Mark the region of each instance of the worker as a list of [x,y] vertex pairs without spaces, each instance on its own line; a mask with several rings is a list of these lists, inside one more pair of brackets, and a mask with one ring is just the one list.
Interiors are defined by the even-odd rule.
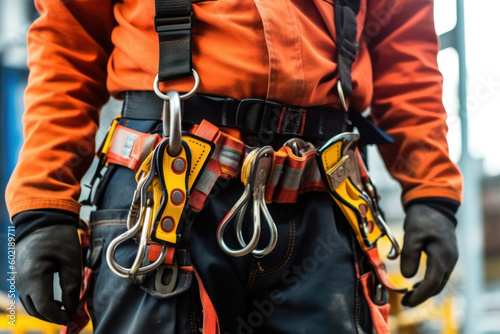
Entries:
[[[423,280],[403,295],[402,304],[413,307],[442,291],[458,258],[454,219],[461,200],[461,174],[448,155],[446,115],[442,102],[442,77],[437,66],[438,39],[433,26],[433,0],[330,0],[263,1],[251,0],[193,1],[186,6],[193,13],[176,22],[168,16],[180,1],[34,0],[40,15],[28,31],[28,63],[30,74],[25,94],[24,145],[6,191],[7,206],[17,234],[16,288],[27,313],[48,322],[71,326],[78,309],[82,276],[82,254],[79,237],[80,181],[92,162],[101,107],[111,96],[124,101],[122,115],[115,130],[124,133],[124,143],[115,132],[107,158],[108,168],[94,192],[96,211],[91,215],[91,244],[83,262],[92,272],[86,301],[95,333],[183,333],[200,332],[243,333],[357,333],[388,333],[386,294],[374,273],[378,267],[368,260],[339,202],[331,198],[334,190],[303,189],[286,200],[252,206],[255,212],[270,210],[259,220],[263,227],[260,239],[253,235],[251,209],[244,215],[241,247],[252,252],[232,253],[239,245],[232,226],[218,238],[221,223],[245,190],[239,176],[245,158],[255,147],[266,159],[292,138],[304,139],[318,150],[331,138],[358,127],[361,141],[376,142],[388,170],[402,186],[402,202],[406,211],[404,243],[401,254],[401,273],[412,278],[417,272],[422,252],[428,256]],[[219,178],[204,194],[199,181],[192,192],[172,255],[161,255],[162,266],[148,273],[126,270],[123,278],[116,263],[125,268],[133,266],[139,246],[132,237],[109,251],[110,244],[127,231],[127,218],[138,185],[136,175],[145,160],[130,161],[139,138],[153,138],[157,145],[164,133],[173,148],[172,127],[162,125],[163,99],[171,112],[178,112],[175,101],[182,99],[182,128],[204,145],[219,145],[218,137],[230,142],[237,158],[224,165],[222,153],[213,149],[212,158],[200,172],[211,171]],[[377,128],[369,124],[364,132],[360,113],[368,109]],[[53,283],[55,272],[59,275],[62,300],[54,300]],[[187,203],[184,190],[167,200]],[[184,162],[165,167],[186,174]],[[182,76],[168,74],[187,60]],[[199,79],[199,87],[194,97],[185,97]],[[161,168],[154,153],[148,169]],[[260,151],[270,144],[272,151]],[[162,224],[176,222],[162,218]],[[257,241],[250,247],[250,236]]]

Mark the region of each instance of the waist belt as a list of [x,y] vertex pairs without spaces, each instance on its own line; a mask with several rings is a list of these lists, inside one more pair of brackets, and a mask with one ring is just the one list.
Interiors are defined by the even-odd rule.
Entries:
[[[241,141],[223,132],[216,126],[204,119],[196,129],[194,135],[182,134],[182,150],[176,155],[170,155],[168,149],[173,142],[174,134],[162,139],[158,134],[142,133],[127,128],[116,119],[113,123],[103,146],[101,157],[105,161],[125,166],[137,172],[138,188],[142,191],[138,198],[135,193],[129,215],[135,223],[134,228],[147,223],[148,228],[141,231],[141,239],[147,241],[150,226],[153,232],[149,237],[153,242],[150,246],[147,259],[154,264],[163,262],[171,264],[173,260],[173,252],[167,250],[176,246],[180,237],[177,230],[185,211],[166,211],[164,204],[165,194],[169,197],[166,205],[182,205],[182,210],[188,206],[193,211],[200,211],[214,188],[218,179],[228,179],[240,176],[245,186],[245,191],[233,208],[226,214],[217,231],[217,240],[225,253],[234,256],[243,256],[251,252],[256,255],[265,255],[271,252],[276,244],[276,226],[266,208],[265,202],[295,203],[300,193],[311,191],[328,191],[340,206],[357,237],[359,243],[374,269],[379,282],[391,290],[400,291],[388,278],[378,254],[377,241],[387,235],[394,246],[390,254],[392,259],[399,254],[399,247],[380,215],[376,201],[377,196],[356,149],[358,137],[355,133],[340,133],[318,150],[302,139],[294,138],[288,141],[276,153],[270,145],[259,149],[248,147]],[[249,197],[253,197],[254,221],[254,234],[248,243],[238,234],[241,249],[230,249],[224,242],[224,229],[231,220],[236,219],[236,229],[240,228]],[[264,249],[256,249],[260,234],[260,212],[261,208],[271,231],[271,240]],[[174,182],[178,179],[172,174],[182,174],[182,182],[171,185],[174,189],[168,188],[164,172],[164,166]],[[135,265],[128,273],[139,273]],[[369,196],[364,190],[374,193]],[[116,244],[124,241],[118,238]],[[144,251],[137,256],[144,257]],[[144,272],[149,267],[141,267]],[[152,221],[151,212],[155,213]]]
[[[318,169],[315,158],[316,150],[311,146],[299,151],[285,145],[274,153],[273,170],[268,186],[266,188],[265,200],[269,203],[273,201],[280,203],[295,203],[300,193],[312,191],[327,191]],[[243,142],[223,132],[216,126],[207,121],[203,121],[193,134],[215,144],[215,148],[189,197],[189,206],[194,211],[200,211],[219,178],[226,179],[239,177],[243,161],[247,153],[247,147]],[[128,128],[123,125],[114,123],[104,145],[107,162],[124,166],[137,172],[142,163],[157,144],[161,141],[161,137],[157,134],[142,133]]]
[[[248,133],[257,135],[260,141],[266,145],[274,139],[274,134],[288,137],[302,137],[313,139],[326,140],[343,131],[346,124],[346,113],[338,109],[323,107],[301,107],[289,105],[258,99],[245,99],[240,101],[230,98],[210,96],[197,94],[182,102],[182,123],[187,124],[198,124],[205,120],[219,127],[231,127],[238,128]],[[124,108],[122,114],[126,119],[161,120],[163,100],[151,91],[126,91],[124,95]]]

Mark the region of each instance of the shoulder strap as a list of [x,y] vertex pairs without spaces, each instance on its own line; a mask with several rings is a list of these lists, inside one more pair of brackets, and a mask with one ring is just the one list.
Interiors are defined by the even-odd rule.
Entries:
[[[159,48],[160,52],[159,63],[159,80],[164,81],[185,76],[190,76],[192,67],[191,44],[192,11],[191,6],[191,0],[155,0],[155,29],[159,36]],[[345,99],[352,95],[352,85],[351,70],[358,51],[358,45],[356,41],[357,29],[357,21],[356,17],[360,7],[360,0],[336,0],[334,17],[337,41],[339,78]]]
[[[360,0],[335,0],[334,5],[334,16],[337,42],[338,56],[338,66],[340,85],[345,99],[352,95],[352,82],[351,73],[352,65],[356,57],[358,49],[358,43],[356,42],[357,28],[357,20],[356,16],[359,11],[360,5]],[[340,91],[338,95],[343,94]]]
[[159,36],[159,81],[162,82],[171,79],[192,75],[191,37],[192,17],[191,0],[155,0],[155,17],[154,19],[155,29]]

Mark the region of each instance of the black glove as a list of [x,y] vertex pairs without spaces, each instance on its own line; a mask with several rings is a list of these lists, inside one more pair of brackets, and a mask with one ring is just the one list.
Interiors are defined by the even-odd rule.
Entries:
[[415,285],[411,290],[406,293],[402,300],[403,305],[413,307],[423,302],[429,298],[439,293],[444,287],[458,259],[458,253],[456,236],[455,231],[456,221],[453,215],[446,214],[446,210],[439,210],[431,205],[421,204],[412,204],[407,211],[404,227],[405,232],[403,248],[401,254],[401,272],[405,278],[412,278],[417,272],[422,251],[427,254],[427,262],[425,276],[423,280]]
[[[78,304],[81,279],[81,250],[76,225],[51,225],[36,230],[24,236],[16,245],[17,257],[16,269],[19,278],[16,282],[16,286],[19,297],[24,307],[29,314],[43,320],[63,325],[67,324],[70,320],[70,316],[75,312]],[[59,272],[60,282],[62,293],[62,303],[53,299],[53,276],[54,272]]]

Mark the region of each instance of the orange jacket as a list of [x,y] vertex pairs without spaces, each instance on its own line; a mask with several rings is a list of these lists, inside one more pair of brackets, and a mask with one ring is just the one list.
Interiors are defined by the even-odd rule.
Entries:
[[[111,94],[117,97],[125,90],[152,90],[158,64],[158,38],[153,26],[154,0],[123,0],[113,5],[111,0],[34,0],[40,15],[29,30],[28,43],[30,76],[25,96],[26,111],[23,118],[25,141],[18,162],[7,189],[7,203],[11,216],[25,210],[48,208],[79,212],[79,182],[94,157],[94,136],[98,126],[99,110]],[[461,201],[461,177],[457,167],[449,160],[446,138],[446,114],[441,101],[442,79],[436,63],[438,43],[433,24],[433,0],[362,0],[358,18],[359,53],[352,70],[354,90],[350,105],[360,111],[370,106],[375,122],[395,139],[395,143],[379,148],[390,172],[403,186],[403,203],[422,197],[443,197]],[[201,78],[200,93],[224,95],[240,99],[252,97],[305,106],[340,106],[335,87],[337,79],[335,33],[332,3],[324,0],[220,0],[216,1],[194,1],[193,63]],[[186,91],[192,87],[192,77],[169,82],[163,87]]]

